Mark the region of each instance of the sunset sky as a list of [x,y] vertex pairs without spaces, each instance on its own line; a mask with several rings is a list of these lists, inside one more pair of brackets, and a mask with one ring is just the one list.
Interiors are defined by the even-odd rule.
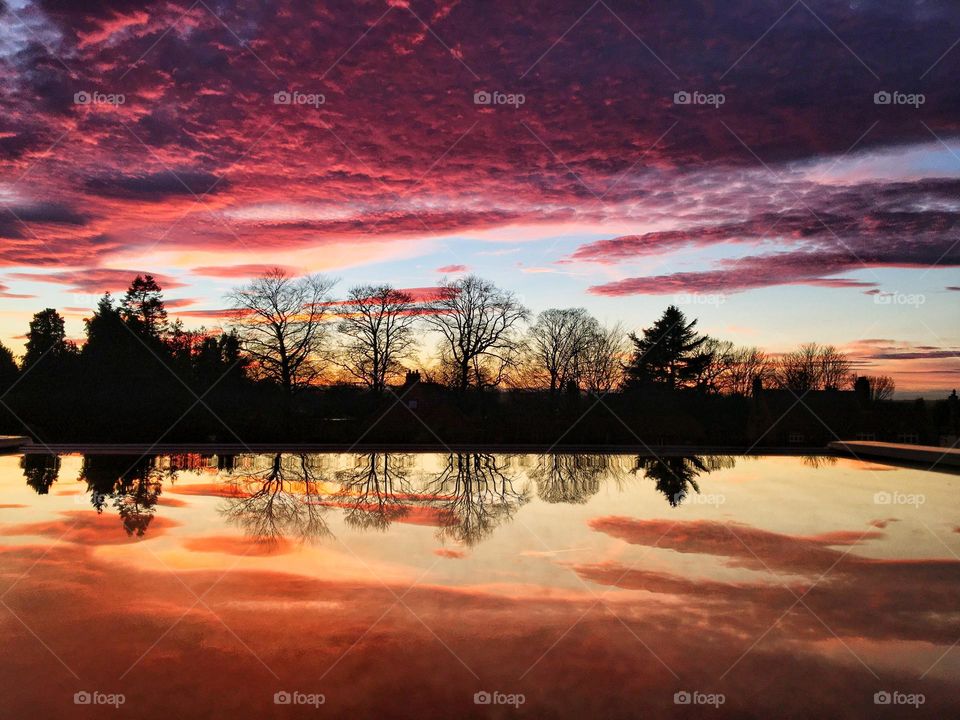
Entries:
[[338,276],[340,293],[361,282],[389,282],[401,288],[425,288],[472,271],[520,294],[531,310],[584,305],[600,319],[634,329],[650,324],[668,303],[676,303],[713,335],[777,352],[810,340],[842,346],[864,372],[892,374],[904,393],[947,391],[960,385],[960,87],[960,6],[947,0],[832,0],[629,3],[622,0],[501,2],[487,0],[274,2],[0,0],[0,339],[20,354],[29,315],[49,305],[66,314],[70,336],[82,338],[82,321],[103,291],[121,292],[137,272],[152,272],[164,288],[172,314],[192,326],[221,324],[225,291],[271,265]]

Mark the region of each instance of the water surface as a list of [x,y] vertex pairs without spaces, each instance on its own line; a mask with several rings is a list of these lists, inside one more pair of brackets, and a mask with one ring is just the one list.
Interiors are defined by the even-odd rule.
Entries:
[[228,456],[0,456],[0,588],[4,659],[0,666],[0,716],[5,717],[566,717],[960,717],[960,504],[957,476],[833,458],[707,456],[663,459],[593,455],[390,454],[250,455]]

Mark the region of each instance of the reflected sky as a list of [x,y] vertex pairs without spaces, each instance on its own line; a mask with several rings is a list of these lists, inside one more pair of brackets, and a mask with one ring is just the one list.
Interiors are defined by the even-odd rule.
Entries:
[[[306,712],[397,717],[637,717],[802,717],[957,716],[960,705],[958,476],[832,458],[707,456],[655,459],[608,455],[504,455],[468,454],[364,454],[123,457],[105,455],[0,457],[0,615],[7,659],[0,667],[2,717],[86,717],[109,711],[140,717],[286,717]],[[873,703],[875,692],[924,693],[922,707],[881,708]],[[74,692],[123,693],[122,709],[76,706]],[[276,691],[324,694],[320,710],[273,704]],[[723,705],[692,708],[674,703],[675,692],[723,693]],[[524,694],[521,707],[473,704],[478,691]]]

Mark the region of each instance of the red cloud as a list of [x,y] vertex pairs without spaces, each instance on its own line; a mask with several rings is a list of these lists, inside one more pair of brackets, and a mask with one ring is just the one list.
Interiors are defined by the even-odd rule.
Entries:
[[293,545],[284,539],[268,542],[249,538],[232,536],[206,536],[187,539],[184,543],[184,547],[193,552],[230,554],[243,557],[250,556],[264,556],[290,553],[293,549]]
[[[243,264],[241,265],[219,266],[208,266],[196,267],[191,270],[192,274],[206,277],[225,278],[250,278],[262,275],[281,266],[266,264]],[[280,268],[293,275],[298,274],[294,268]]]
[[50,283],[67,286],[69,292],[96,294],[126,290],[137,275],[151,274],[164,289],[183,287],[184,283],[167,276],[139,271],[98,268],[91,268],[86,270],[70,271],[43,274],[15,272],[8,276],[25,281]]
[[[767,217],[772,221],[799,196],[797,220],[784,219],[785,236],[794,238],[816,224],[805,204],[839,233],[851,215],[823,213],[788,162],[841,155],[859,140],[858,152],[931,141],[928,127],[944,138],[960,129],[952,79],[960,63],[957,54],[946,54],[931,72],[928,47],[951,47],[960,10],[946,4],[917,13],[866,5],[853,15],[838,5],[817,9],[825,24],[841,28],[847,48],[798,6],[777,21],[775,41],[752,44],[776,19],[762,0],[745,0],[725,15],[707,18],[685,1],[666,8],[596,6],[579,22],[584,8],[568,0],[549,7],[498,5],[495,13],[464,3],[442,3],[434,11],[409,4],[360,4],[331,24],[328,8],[293,0],[280,0],[269,15],[247,9],[150,3],[148,10],[115,3],[92,6],[45,2],[32,19],[57,40],[57,55],[72,58],[69,71],[39,42],[11,55],[5,79],[11,91],[0,126],[0,152],[15,177],[28,171],[30,202],[10,203],[0,222],[0,262],[10,265],[105,265],[120,252],[247,250],[258,259],[277,250],[364,239],[411,238],[519,224],[680,219],[685,238],[702,232],[714,242],[724,234],[698,225],[725,224],[730,243],[751,235],[733,227]],[[881,186],[866,189],[884,213],[861,213],[862,230],[888,237],[905,216],[919,216],[932,234],[949,235],[955,213],[921,182],[895,197]],[[913,109],[884,108],[883,122],[869,127],[878,112],[871,91],[872,73],[905,87],[924,74],[924,91],[940,99],[923,107],[923,124]],[[728,100],[720,109],[674,105],[680,85],[724,92]],[[273,104],[280,77],[281,88],[325,95],[321,107]],[[522,107],[476,105],[473,93],[486,89],[525,94]],[[77,91],[123,92],[127,101],[117,108],[75,104]],[[631,250],[645,252],[691,240],[667,235],[643,237]],[[904,22],[927,41],[891,56],[887,48],[900,45]],[[638,27],[650,29],[645,42],[637,42]],[[773,179],[757,158],[784,176]],[[851,59],[852,47],[871,70]]]
[[[94,511],[77,510],[61,512],[62,519],[29,523],[10,525],[0,530],[0,535],[10,536],[29,535],[41,535],[68,542],[84,545],[109,545],[136,542],[143,539],[125,531],[123,524],[116,516],[107,514],[101,515]],[[160,516],[150,517],[148,539],[157,537],[180,524],[172,520]]]

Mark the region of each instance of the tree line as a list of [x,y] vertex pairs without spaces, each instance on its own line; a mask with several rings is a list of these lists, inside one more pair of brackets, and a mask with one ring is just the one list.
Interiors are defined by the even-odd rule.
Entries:
[[[403,383],[406,373],[416,369],[425,379],[459,392],[499,387],[543,390],[551,394],[585,391],[596,394],[647,388],[748,396],[756,383],[797,392],[852,388],[856,378],[849,358],[833,346],[810,343],[776,356],[755,347],[742,347],[697,331],[697,322],[671,304],[652,325],[628,334],[620,324],[605,326],[583,308],[552,308],[533,315],[513,293],[474,275],[443,282],[426,300],[386,284],[354,286],[341,298],[334,297],[335,280],[318,274],[296,278],[276,268],[231,291],[226,298],[232,312],[226,328],[215,333],[185,329],[181,321],[169,319],[161,288],[152,275],[137,276],[118,302],[106,293],[85,323],[85,339],[81,347],[67,338],[63,316],[50,307],[35,314],[28,325],[25,353],[18,364],[10,350],[0,344],[0,387],[8,387],[36,372],[38,379],[79,372],[91,381],[130,378],[146,355],[155,358],[141,370],[152,376],[157,363],[168,366],[187,386],[207,390],[215,384],[235,389],[244,382],[276,388],[288,399],[303,389],[325,384],[357,384],[378,396]],[[870,378],[874,399],[890,399],[895,387],[890,377]]]

